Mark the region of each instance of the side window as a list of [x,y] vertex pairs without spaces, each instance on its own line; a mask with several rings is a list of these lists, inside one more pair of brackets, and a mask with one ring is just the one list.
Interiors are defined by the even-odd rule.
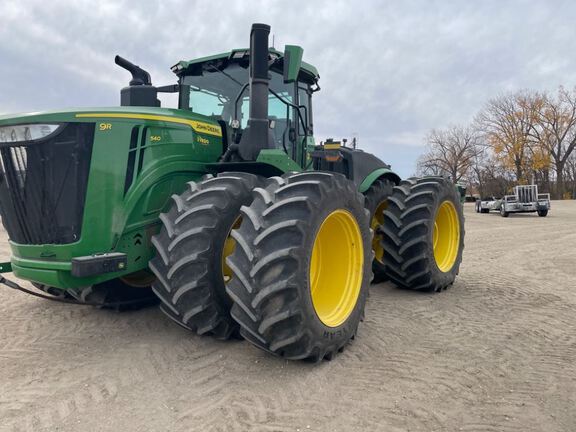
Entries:
[[240,112],[241,119],[240,124],[241,122],[241,128],[244,129],[247,125],[247,124],[249,117],[249,99],[248,97],[244,97],[241,101]]
[[[276,94],[269,93],[268,104],[268,118],[275,123],[272,131],[276,148],[283,149],[290,153],[292,148],[290,137],[290,128],[294,128],[296,123],[294,109],[285,103],[295,103],[296,98],[295,93],[296,87],[294,83],[284,84],[283,77],[279,72],[271,71],[270,90]],[[241,99],[239,108],[241,129],[244,129],[247,125],[249,117],[249,98],[246,96]]]
[[[279,99],[270,93],[268,105],[268,116],[272,119],[278,121],[286,120],[288,113],[288,118],[292,119],[292,110],[291,108],[287,110],[287,106]],[[246,128],[249,115],[249,101],[248,96],[242,99],[240,108],[241,118],[241,128]],[[281,97],[289,102],[293,102],[291,96],[286,94],[280,94]]]
[[[287,105],[274,95],[270,94],[268,102],[268,118],[274,122],[273,134],[277,148],[289,150],[289,130],[293,116],[293,109]],[[247,125],[249,117],[249,100],[246,96],[242,101],[240,109],[241,115],[241,128],[245,128]],[[285,92],[283,93],[278,93],[284,100],[292,103],[292,96]]]
[[[268,112],[268,116],[275,119],[282,119],[291,118],[291,113],[286,104],[285,104],[279,99],[275,95],[270,95],[269,100]],[[290,95],[284,94],[279,95],[285,100],[289,102],[292,102]]]
[[[308,126],[309,132],[311,135],[312,120],[311,115],[311,111],[309,90],[309,86],[299,83],[298,88],[298,106],[304,106],[305,108],[304,112],[301,114],[308,117],[305,120]],[[304,135],[304,130],[302,130],[301,122],[298,122],[298,135]]]
[[[283,149],[289,153],[291,148],[289,130],[292,126],[293,114],[293,109],[287,105],[281,100],[274,95],[270,95],[269,101],[268,112],[269,117],[274,123],[273,134],[277,148]],[[292,96],[286,92],[277,93],[285,101],[293,104]]]

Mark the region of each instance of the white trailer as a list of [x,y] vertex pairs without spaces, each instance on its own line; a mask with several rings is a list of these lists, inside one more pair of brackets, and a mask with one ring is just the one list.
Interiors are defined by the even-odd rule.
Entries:
[[550,206],[550,193],[539,194],[537,185],[523,185],[513,187],[514,195],[506,195],[492,208],[495,210],[499,210],[502,217],[508,217],[510,213],[536,212],[541,217],[547,216]]
[[476,200],[475,209],[477,213],[488,213],[492,210],[495,210],[495,206],[497,206],[499,201],[497,198],[493,197],[483,197],[481,198]]

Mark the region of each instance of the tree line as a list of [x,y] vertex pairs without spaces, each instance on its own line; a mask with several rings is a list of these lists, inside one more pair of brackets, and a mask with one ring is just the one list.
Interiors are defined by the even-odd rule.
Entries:
[[510,192],[513,185],[537,183],[541,192],[550,192],[554,199],[576,199],[576,89],[570,90],[560,87],[555,93],[526,90],[505,94],[489,100],[469,124],[431,130],[426,139],[426,152],[419,158],[417,166],[418,174],[449,176],[453,181],[466,184],[471,192],[484,196],[501,196]]

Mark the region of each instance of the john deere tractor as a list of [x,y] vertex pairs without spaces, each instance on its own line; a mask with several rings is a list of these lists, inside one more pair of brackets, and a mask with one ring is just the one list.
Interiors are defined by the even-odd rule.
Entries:
[[[11,262],[0,267],[44,291],[43,296],[104,307],[139,306],[159,297],[164,314],[185,328],[221,339],[240,336],[260,348],[288,359],[329,359],[354,338],[363,315],[370,282],[388,279],[404,289],[439,291],[453,284],[461,261],[464,236],[463,214],[456,186],[440,176],[402,180],[378,157],[329,139],[317,146],[313,137],[312,95],[320,89],[318,69],[302,61],[303,49],[287,45],[283,53],[268,47],[269,25],[253,24],[249,47],[173,65],[178,84],[154,87],[147,71],[117,56],[116,63],[133,74],[129,86],[121,90],[121,107],[93,108],[0,117],[0,210],[12,252]],[[162,108],[157,97],[160,91],[179,94],[178,108]],[[20,285],[2,278],[5,284],[23,289]]]

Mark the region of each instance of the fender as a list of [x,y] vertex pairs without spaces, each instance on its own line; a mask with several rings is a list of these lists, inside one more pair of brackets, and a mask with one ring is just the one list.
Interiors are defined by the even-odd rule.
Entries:
[[380,178],[385,178],[392,181],[397,185],[400,183],[401,179],[396,173],[387,168],[378,168],[370,173],[369,175],[364,178],[359,187],[359,192],[363,193],[367,191],[376,180]]

